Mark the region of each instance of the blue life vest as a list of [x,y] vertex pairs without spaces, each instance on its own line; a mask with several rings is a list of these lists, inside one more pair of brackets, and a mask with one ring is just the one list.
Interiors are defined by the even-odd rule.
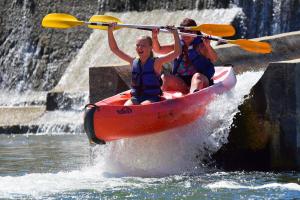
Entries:
[[149,58],[143,66],[142,68],[141,63],[141,62],[139,58],[134,59],[132,66],[132,70],[131,93],[132,96],[158,96],[162,94],[161,88],[162,82],[160,75],[155,74],[154,66],[155,58],[151,57],[153,58]]
[[[215,72],[214,66],[212,62],[207,58],[201,54],[197,52],[196,48],[202,41],[203,40],[199,37],[196,37],[188,48],[188,56],[189,60],[194,67],[195,67],[196,71],[202,74],[203,74],[210,80],[213,76]],[[184,53],[182,51],[182,53],[178,58],[174,60],[173,72],[172,72],[174,75],[177,74],[177,70],[180,64],[183,60]],[[181,39],[181,44],[183,50],[184,47],[184,43]]]

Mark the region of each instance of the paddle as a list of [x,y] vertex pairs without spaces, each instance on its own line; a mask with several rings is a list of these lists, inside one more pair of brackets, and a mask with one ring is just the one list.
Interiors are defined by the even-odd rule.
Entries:
[[[163,28],[160,26],[142,25],[124,24],[117,18],[110,16],[106,16],[96,15],[92,16],[89,22],[80,21],[75,17],[71,15],[67,14],[59,13],[52,13],[47,15],[43,18],[42,25],[43,27],[56,28],[69,28],[86,24],[91,28],[101,29],[102,30],[106,30],[109,23],[115,22],[119,23],[117,29],[123,27],[140,29],[145,30],[151,30],[154,28]],[[218,41],[225,43],[236,44],[241,48],[247,51],[264,54],[269,53],[272,51],[270,44],[263,42],[252,41],[244,39],[232,40],[227,40],[219,38],[208,36],[204,36],[211,40]],[[195,34],[179,32],[182,35],[186,35],[195,37],[200,36]],[[166,29],[162,29],[161,32],[168,32]],[[196,27],[194,27],[187,27],[192,29]],[[201,24],[200,27],[204,27]],[[204,37],[203,35],[199,37]],[[210,27],[212,26],[207,26]]]
[[80,21],[75,17],[71,15],[62,13],[52,13],[45,16],[42,21],[42,25],[43,27],[52,28],[57,28],[64,29],[82,25],[87,23],[83,21]]
[[[89,22],[80,21],[75,17],[71,15],[62,13],[52,13],[45,16],[42,21],[42,26],[50,28],[60,28],[64,29],[66,28],[70,28],[82,25],[87,24],[89,28],[104,30],[108,30],[107,29],[108,24],[113,22],[117,23],[117,30],[123,27],[130,28],[145,30],[151,30],[156,28],[161,29],[165,29],[167,26],[147,25],[123,24],[120,19],[112,16],[104,15],[95,15],[90,18]],[[232,36],[235,34],[235,30],[233,26],[225,24],[202,24],[202,25],[190,27],[175,27],[181,30],[185,30],[200,31],[210,35],[213,35],[223,37]]]
[[[206,38],[210,40],[217,41],[223,43],[229,44],[233,44],[237,45],[241,48],[247,51],[253,52],[254,53],[267,54],[272,52],[272,48],[270,44],[266,42],[261,42],[244,39],[231,40],[227,40],[222,38],[215,37],[204,35],[199,35],[191,33],[187,33],[179,32],[180,35],[184,35],[194,37],[201,37]],[[159,31],[162,32],[168,32],[168,31],[163,29]]]
[[229,40],[225,40],[225,39],[208,36],[204,36],[202,37],[206,37],[211,40],[218,41],[224,43],[234,44],[247,51],[254,52],[254,53],[267,54],[272,52],[272,48],[270,44],[266,42],[263,42],[253,41],[245,39]]

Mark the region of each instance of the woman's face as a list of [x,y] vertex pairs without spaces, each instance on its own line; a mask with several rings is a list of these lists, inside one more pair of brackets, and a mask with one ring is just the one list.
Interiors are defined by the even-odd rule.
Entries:
[[150,56],[152,49],[152,47],[147,39],[138,39],[136,42],[136,51],[140,58],[148,58]]
[[[181,35],[181,39],[183,40],[185,44],[189,45],[194,39],[194,37],[185,35]],[[183,31],[181,32],[187,33],[196,34],[196,32],[190,31]]]

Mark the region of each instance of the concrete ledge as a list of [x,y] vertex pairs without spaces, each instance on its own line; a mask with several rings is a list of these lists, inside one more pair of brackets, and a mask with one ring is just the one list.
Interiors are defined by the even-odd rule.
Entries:
[[[84,132],[83,125],[79,118],[75,118],[68,121],[64,120],[70,115],[62,115],[59,113],[66,113],[61,111],[55,112],[47,112],[45,106],[28,106],[26,107],[0,107],[0,134],[10,134],[43,133],[47,132],[54,133],[66,132],[73,133]],[[74,115],[82,115],[81,112],[76,112],[75,110]],[[53,122],[48,120],[50,119],[56,120]]]
[[36,120],[37,119],[45,112],[45,106],[28,106],[24,107],[0,107],[0,126],[4,126],[21,125],[29,123]]

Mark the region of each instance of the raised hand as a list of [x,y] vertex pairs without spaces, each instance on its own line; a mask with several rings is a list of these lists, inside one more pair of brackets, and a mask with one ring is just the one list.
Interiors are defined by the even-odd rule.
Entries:
[[113,31],[117,25],[117,23],[115,22],[111,23],[109,23],[108,26],[108,30]]

